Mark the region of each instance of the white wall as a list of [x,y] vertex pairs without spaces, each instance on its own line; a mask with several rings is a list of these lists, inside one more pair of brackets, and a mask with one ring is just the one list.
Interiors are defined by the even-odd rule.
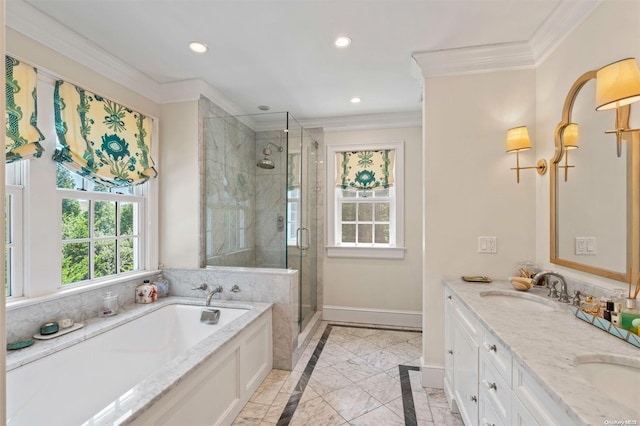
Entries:
[[[364,144],[404,140],[405,144],[405,206],[404,210],[406,254],[403,260],[360,259],[325,257],[323,271],[325,318],[334,310],[346,315],[359,315],[339,318],[343,320],[368,318],[371,322],[383,322],[391,319],[397,311],[410,311],[418,320],[421,307],[421,282],[422,256],[421,252],[422,216],[422,179],[421,174],[422,166],[421,127],[362,131],[325,132],[325,146],[348,144]],[[327,181],[327,196],[334,185]],[[358,308],[356,313],[348,308]]]
[[[425,254],[423,276],[423,385],[441,387],[444,352],[444,297],[442,277],[468,275],[487,275],[495,279],[510,276],[517,270],[516,263],[528,257],[533,258],[535,251],[535,182],[544,179],[533,170],[522,170],[520,184],[516,183],[514,155],[505,153],[506,130],[512,127],[527,124],[534,147],[540,140],[535,131],[535,70],[518,70],[463,76],[426,79],[424,91],[424,134],[423,147],[425,208],[424,241]],[[497,254],[477,254],[477,240],[479,236],[497,236]],[[537,156],[533,150],[521,154],[521,166],[534,166]]]
[[[550,159],[554,152],[554,128],[561,121],[562,108],[567,92],[575,80],[586,71],[597,69],[612,62],[629,57],[640,59],[640,3],[636,0],[607,0],[566,38],[556,48],[537,69],[536,88],[536,132],[539,136],[538,155]],[[559,266],[550,264],[549,199],[549,176],[538,181],[536,193],[536,261],[568,276],[594,283],[605,284],[612,287],[625,288],[624,284]],[[615,157],[615,135],[602,135],[597,142],[609,145],[608,156]],[[631,109],[632,120],[640,118],[640,104],[634,104]],[[615,111],[597,112],[610,117],[609,126],[613,128],[615,117]],[[591,208],[598,209],[599,203],[594,201]],[[581,92],[577,100],[586,95]],[[570,170],[569,180],[574,170]],[[595,173],[605,173],[602,169]]]
[[160,129],[161,139],[159,169],[160,191],[160,225],[159,262],[168,268],[198,268],[200,240],[200,180],[198,127],[198,100],[178,103],[162,105],[161,112],[163,118]]

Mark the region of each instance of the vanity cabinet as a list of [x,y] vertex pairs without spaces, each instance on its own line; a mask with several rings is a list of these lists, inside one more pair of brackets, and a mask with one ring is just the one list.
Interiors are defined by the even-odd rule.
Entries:
[[478,319],[458,298],[450,289],[445,289],[445,369],[444,388],[451,410],[460,413],[465,426],[487,426],[571,424],[570,419],[563,413],[529,373],[514,360],[509,347],[505,345],[483,326]]

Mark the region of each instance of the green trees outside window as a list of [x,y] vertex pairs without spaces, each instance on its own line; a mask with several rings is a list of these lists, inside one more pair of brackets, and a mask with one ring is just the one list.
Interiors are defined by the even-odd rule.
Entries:
[[[136,252],[139,239],[136,222],[138,202],[94,199],[88,193],[80,194],[62,198],[62,285],[80,282],[85,280],[113,275],[137,269],[137,256]],[[58,166],[57,184],[58,188],[83,190],[86,183],[80,176],[74,174],[62,166]],[[91,191],[105,193],[110,192],[109,188],[94,183]]]

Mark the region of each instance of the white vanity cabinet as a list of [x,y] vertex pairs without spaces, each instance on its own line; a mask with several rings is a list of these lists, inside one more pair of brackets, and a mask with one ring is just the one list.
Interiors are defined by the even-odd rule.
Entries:
[[556,405],[531,376],[514,360],[510,349],[485,328],[476,317],[448,287],[445,291],[445,370],[444,388],[451,410],[460,413],[465,426],[491,426],[565,424],[571,424],[570,420]]

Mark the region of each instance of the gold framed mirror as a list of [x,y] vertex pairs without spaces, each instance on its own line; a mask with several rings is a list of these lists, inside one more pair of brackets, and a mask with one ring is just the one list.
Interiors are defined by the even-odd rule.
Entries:
[[[631,268],[635,277],[640,271],[640,136],[638,132],[622,133],[622,156],[616,156],[615,140],[604,134],[611,123],[611,115],[595,111],[595,83],[598,69],[582,74],[570,88],[564,103],[561,122],[556,126],[554,138],[555,152],[550,162],[550,226],[550,261],[555,264],[616,280],[629,282]],[[629,129],[630,105],[620,107],[615,119],[616,129]],[[567,152],[572,152],[570,163],[567,158]]]

